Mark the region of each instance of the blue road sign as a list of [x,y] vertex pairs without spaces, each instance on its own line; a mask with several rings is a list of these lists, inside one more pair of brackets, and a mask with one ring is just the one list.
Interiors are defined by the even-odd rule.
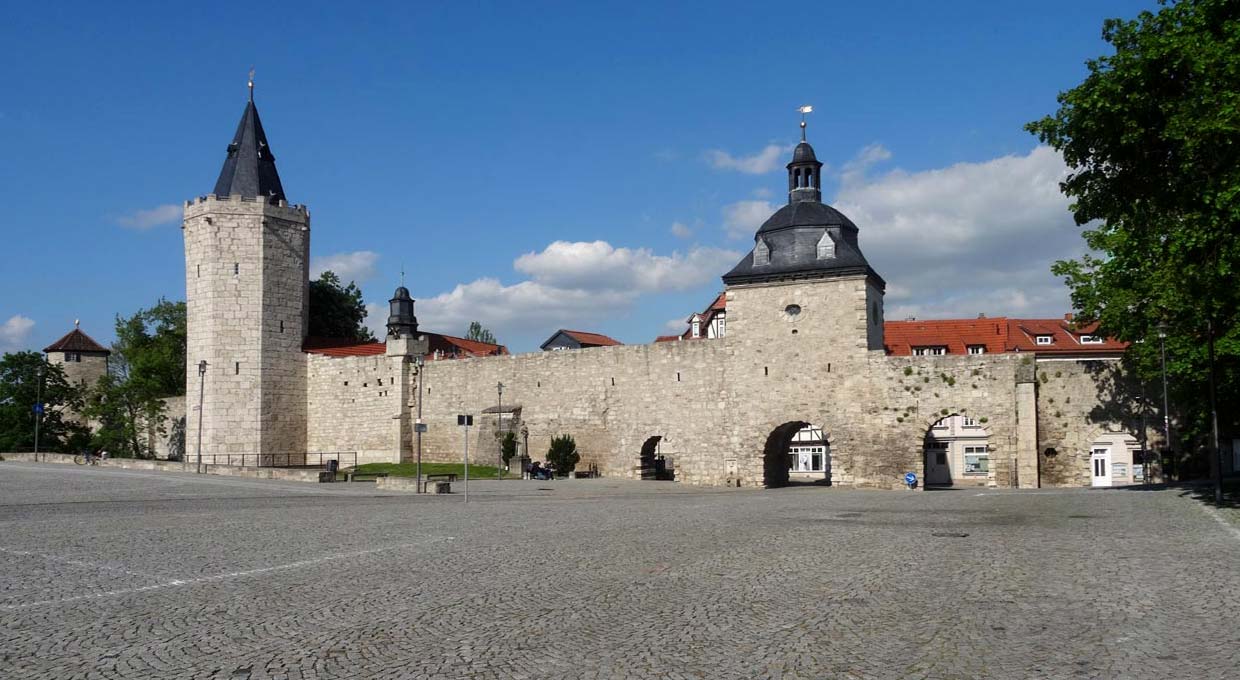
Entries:
[[917,477],[915,473],[911,472],[907,472],[904,477],[904,480],[907,485],[911,487],[916,485],[917,481]]
[[33,404],[33,412],[36,414],[44,414],[44,404],[40,403]]

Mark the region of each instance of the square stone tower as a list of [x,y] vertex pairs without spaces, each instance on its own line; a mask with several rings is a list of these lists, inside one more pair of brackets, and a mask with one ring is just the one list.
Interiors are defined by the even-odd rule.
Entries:
[[[308,209],[287,203],[252,96],[231,145],[213,194],[186,203],[183,227],[186,263],[187,326],[187,457],[194,461],[199,423],[197,391],[202,390],[202,451],[205,462],[240,464],[240,457],[226,460],[221,454],[261,454],[264,464],[280,464],[286,453],[294,464],[306,448],[306,360],[301,348],[307,331],[310,224]],[[205,360],[207,369],[200,379],[199,366]]]
[[741,342],[788,347],[814,347],[814,355],[842,357],[883,350],[883,299],[886,284],[868,263],[858,245],[858,228],[844,214],[821,202],[820,181],[821,165],[804,136],[788,166],[789,202],[773,214],[755,233],[753,250],[722,279],[727,287],[728,335]]

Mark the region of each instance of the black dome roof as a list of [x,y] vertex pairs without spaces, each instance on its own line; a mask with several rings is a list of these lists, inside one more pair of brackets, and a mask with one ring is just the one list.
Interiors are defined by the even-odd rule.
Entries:
[[791,163],[792,164],[807,162],[817,162],[815,153],[811,145],[804,141],[802,141],[795,147]]
[[757,233],[761,234],[792,227],[805,226],[821,227],[828,226],[844,226],[856,231],[856,227],[850,219],[834,208],[826,204],[814,201],[800,201],[785,205],[773,214],[760,228]]
[[407,288],[403,286],[399,286],[395,291],[392,299],[410,299],[411,297],[409,292]]

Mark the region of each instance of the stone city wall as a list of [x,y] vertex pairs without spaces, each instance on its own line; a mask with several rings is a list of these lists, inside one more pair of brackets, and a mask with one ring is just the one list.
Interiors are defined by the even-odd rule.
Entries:
[[1102,435],[1109,433],[1126,433],[1153,447],[1163,446],[1159,413],[1151,409],[1145,423],[1147,440],[1142,438],[1142,420],[1139,383],[1124,376],[1121,362],[1117,360],[1048,360],[1040,358],[1037,363],[1037,385],[1039,446],[1038,451],[1042,486],[1089,486],[1091,482],[1090,454],[1092,444]]
[[408,417],[407,399],[403,399],[408,369],[402,357],[372,356],[348,357],[333,357],[306,353],[307,369],[307,450],[313,453],[342,452],[357,452],[359,463],[376,462],[399,462],[401,437],[400,416]]
[[673,463],[677,480],[694,484],[755,486],[763,484],[763,454],[769,437],[779,427],[799,422],[823,426],[830,440],[835,484],[897,488],[905,471],[923,472],[923,441],[927,429],[945,414],[964,413],[983,419],[991,441],[991,486],[1022,484],[1017,470],[1016,387],[1021,357],[1006,355],[895,358],[850,347],[836,353],[807,333],[784,338],[777,352],[734,338],[571,350],[428,363],[423,408],[429,431],[424,437],[424,460],[460,461],[462,436],[456,425],[457,413],[477,413],[496,404],[495,383],[504,382],[504,402],[522,405],[522,421],[529,428],[531,457],[541,459],[553,435],[573,434],[583,457],[579,467],[596,464],[604,475],[637,478],[640,447],[651,436],[661,436],[660,452]]

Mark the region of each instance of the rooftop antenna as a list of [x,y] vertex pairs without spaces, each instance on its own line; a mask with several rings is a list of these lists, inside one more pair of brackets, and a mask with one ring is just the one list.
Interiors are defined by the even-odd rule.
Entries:
[[801,141],[806,143],[806,114],[811,113],[814,108],[810,105],[802,105],[798,110],[802,116],[800,124],[801,132]]
[[249,96],[249,100],[252,104],[253,100],[254,81],[255,71],[253,67],[252,67],[249,72],[248,84]]
[[404,287],[405,283],[405,271],[403,266],[403,262],[402,262],[400,271],[401,279],[401,286]]

